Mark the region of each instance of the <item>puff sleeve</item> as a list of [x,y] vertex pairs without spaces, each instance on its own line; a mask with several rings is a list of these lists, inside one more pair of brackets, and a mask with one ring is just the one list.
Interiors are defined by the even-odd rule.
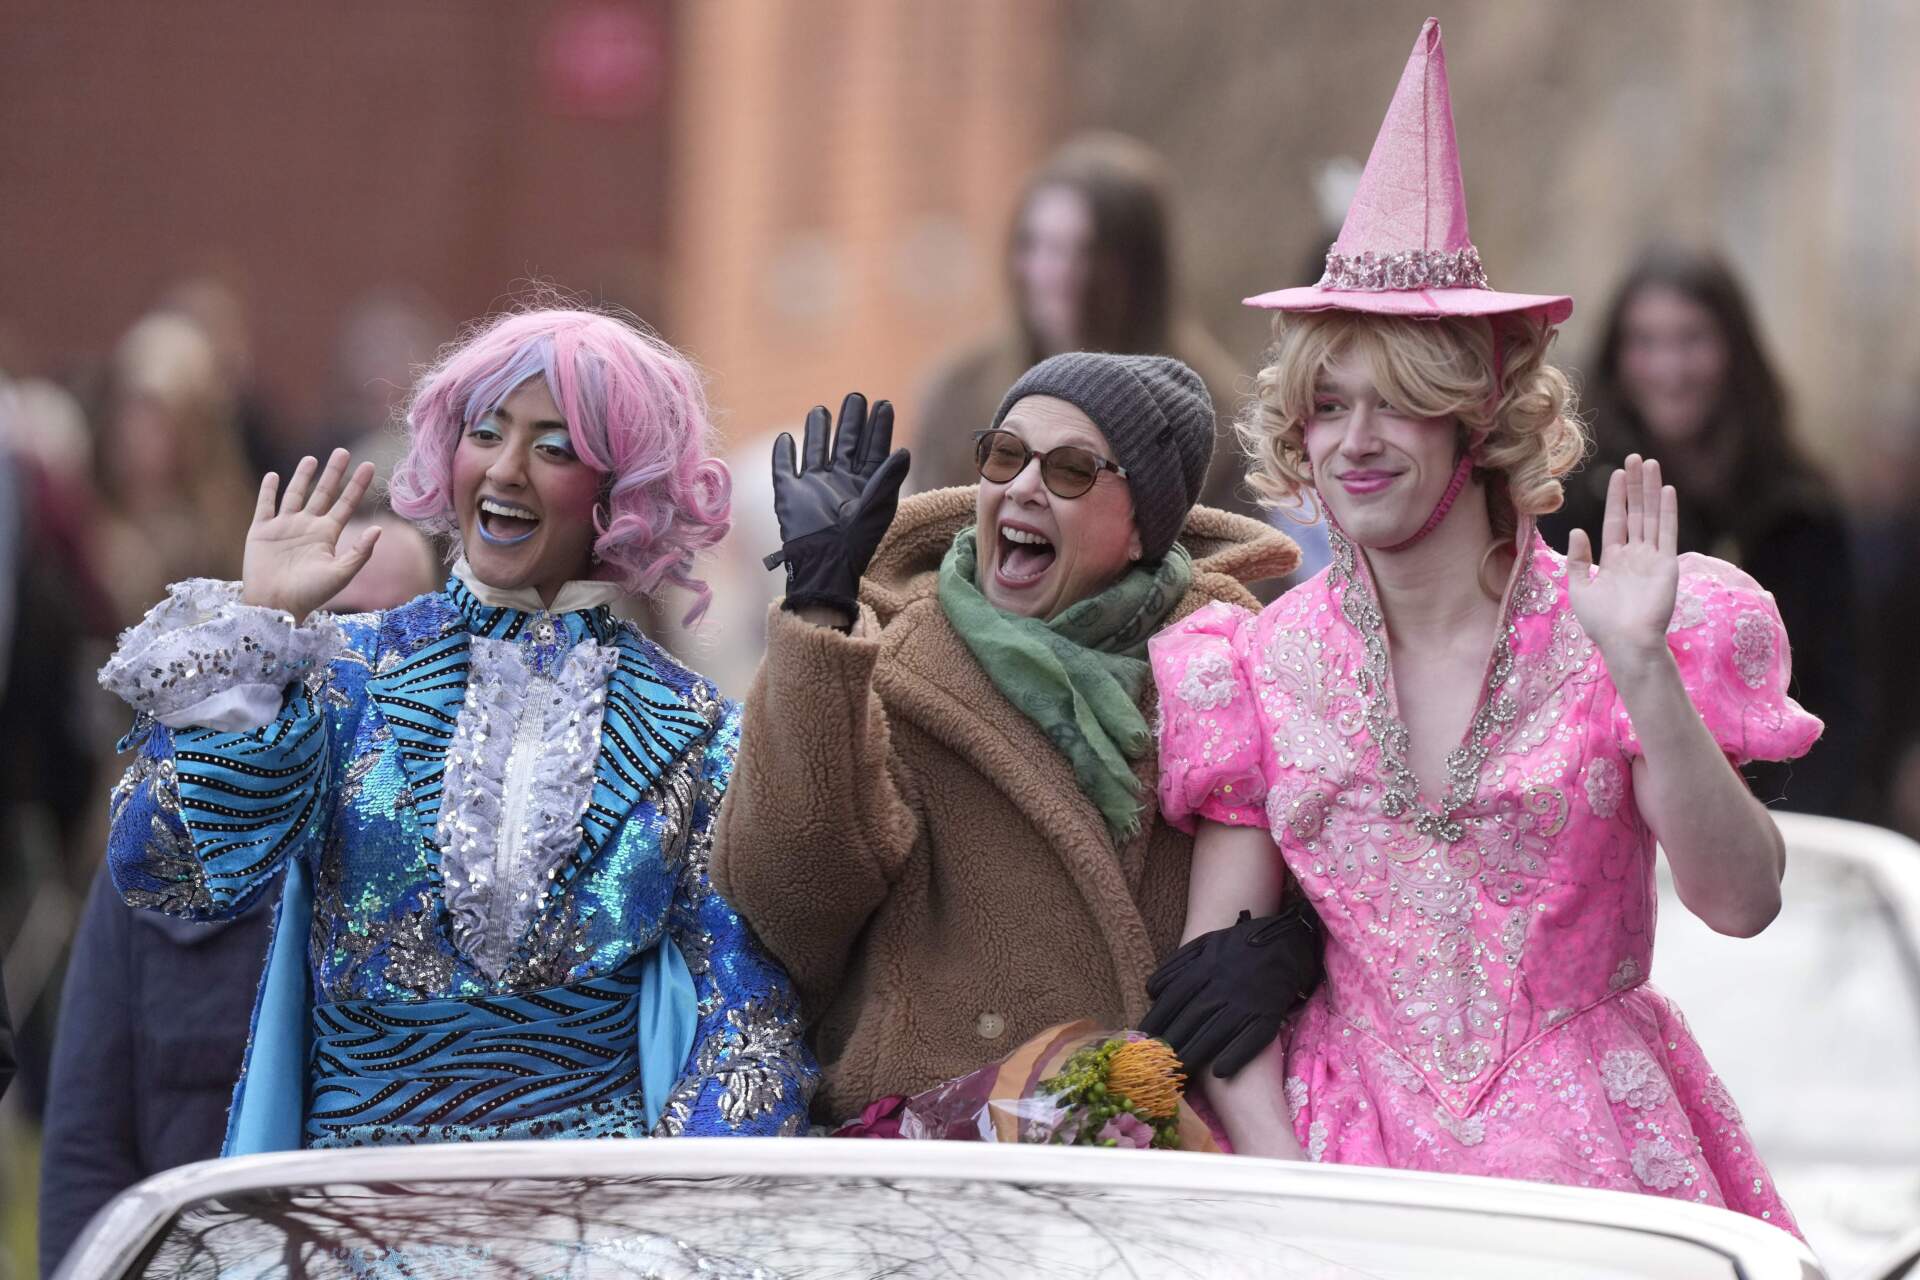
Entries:
[[[1678,596],[1666,638],[1692,704],[1729,760],[1738,767],[1754,761],[1784,761],[1804,755],[1821,733],[1824,725],[1787,694],[1791,668],[1789,640],[1772,595],[1750,576],[1730,563],[1695,553],[1680,555]],[[1623,752],[1631,759],[1641,756],[1640,745],[1623,702],[1616,693],[1614,703],[1615,732]]]
[[1231,825],[1266,826],[1265,801],[1268,786],[1261,753],[1262,734],[1249,657],[1258,618],[1243,608],[1216,601],[1155,637],[1148,646],[1159,706],[1159,796],[1162,815],[1180,830],[1191,832],[1200,819]]

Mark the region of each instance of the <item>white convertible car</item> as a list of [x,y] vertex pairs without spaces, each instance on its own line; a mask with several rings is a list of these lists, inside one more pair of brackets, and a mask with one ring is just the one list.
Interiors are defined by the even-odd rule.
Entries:
[[1778,814],[1790,851],[1786,908],[1758,940],[1713,936],[1664,891],[1653,978],[1686,1009],[1821,1259],[1779,1229],[1730,1212],[1658,1198],[1508,1181],[1174,1153],[883,1141],[687,1139],[664,1142],[527,1143],[289,1154],[192,1165],[151,1178],[105,1208],[66,1259],[60,1277],[384,1280],[802,1277],[1273,1277],[1330,1280],[1449,1277],[1920,1280],[1920,846],[1872,828]]
[[1186,1154],[958,1143],[772,1139],[686,1139],[660,1142],[550,1142],[301,1153],[203,1163],[159,1174],[105,1208],[64,1264],[60,1277],[252,1280],[448,1280],[495,1276],[545,1280],[746,1280],[752,1278],[1277,1277],[1316,1280],[1567,1279],[1818,1280],[1825,1275],[1806,1248],[1778,1229],[1736,1213],[1653,1197],[1496,1180]]
[[1742,940],[1714,935],[1679,904],[1664,873],[1652,978],[1685,1012],[1700,1043],[1741,1107],[1755,1142],[1816,1253],[1839,1280],[1880,1276],[1910,1252],[1896,1242],[1920,1229],[1920,845],[1888,830],[1831,819],[1776,812],[1788,851],[1783,909],[1773,924],[1757,938]]

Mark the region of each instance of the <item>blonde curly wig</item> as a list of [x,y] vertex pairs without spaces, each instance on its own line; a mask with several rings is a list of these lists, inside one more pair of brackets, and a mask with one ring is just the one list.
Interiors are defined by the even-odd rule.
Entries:
[[[1538,319],[1517,317],[1423,320],[1335,311],[1284,315],[1275,320],[1275,341],[1254,381],[1254,394],[1235,426],[1244,452],[1253,460],[1248,483],[1266,506],[1305,508],[1313,482],[1303,439],[1317,380],[1330,363],[1353,352],[1364,360],[1377,387],[1393,404],[1422,417],[1455,419],[1472,452],[1477,473],[1489,483],[1495,531],[1510,534],[1519,516],[1535,516],[1557,510],[1564,500],[1561,480],[1586,454],[1588,443],[1568,376],[1544,359],[1554,331]],[[1501,358],[1499,396],[1494,396],[1494,341],[1499,339]]]

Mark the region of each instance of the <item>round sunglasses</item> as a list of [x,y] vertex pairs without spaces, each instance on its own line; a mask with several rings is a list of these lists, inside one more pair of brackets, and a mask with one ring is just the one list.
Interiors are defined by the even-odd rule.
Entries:
[[975,433],[977,470],[983,479],[1005,485],[1015,479],[1033,459],[1039,458],[1041,481],[1053,495],[1066,499],[1081,497],[1092,488],[1102,470],[1109,470],[1124,479],[1128,474],[1125,468],[1081,447],[1063,446],[1040,452],[1033,451],[1020,439],[1009,431],[990,429]]

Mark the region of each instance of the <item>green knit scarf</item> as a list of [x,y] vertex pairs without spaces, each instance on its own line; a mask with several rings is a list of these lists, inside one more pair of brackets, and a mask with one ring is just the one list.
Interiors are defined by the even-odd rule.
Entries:
[[1071,605],[1050,621],[1007,614],[989,604],[976,585],[977,546],[972,525],[957,534],[940,567],[938,598],[950,622],[996,686],[1069,759],[1082,792],[1098,807],[1116,845],[1139,829],[1141,787],[1131,768],[1151,747],[1152,733],[1137,704],[1150,674],[1145,649],[1193,581],[1190,554],[1176,542],[1155,569],[1134,568],[1104,592]]

